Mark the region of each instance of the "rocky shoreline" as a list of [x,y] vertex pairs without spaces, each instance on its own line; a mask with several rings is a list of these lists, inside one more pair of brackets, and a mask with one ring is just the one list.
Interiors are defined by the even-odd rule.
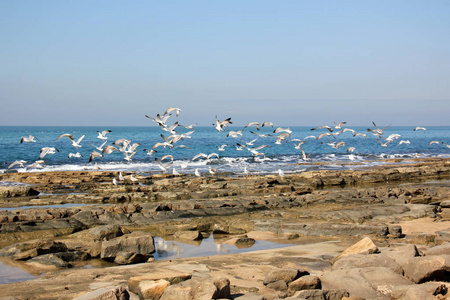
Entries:
[[[18,266],[41,276],[33,280],[2,284],[2,299],[311,299],[447,299],[450,276],[450,160],[442,158],[387,163],[383,166],[332,171],[311,171],[285,176],[234,176],[227,174],[199,177],[189,175],[133,174],[137,182],[130,180],[130,173],[116,186],[111,180],[118,177],[118,172],[104,171],[9,173],[0,175],[0,181],[17,183],[0,187],[0,206],[9,210],[0,210],[0,253],[3,263]],[[154,260],[154,237],[185,242],[200,241],[210,236],[240,247],[251,247],[258,239],[293,244],[289,247],[237,254],[167,260]],[[107,268],[81,268],[95,261],[103,261],[114,266]],[[29,209],[19,209],[25,206],[33,206]]]

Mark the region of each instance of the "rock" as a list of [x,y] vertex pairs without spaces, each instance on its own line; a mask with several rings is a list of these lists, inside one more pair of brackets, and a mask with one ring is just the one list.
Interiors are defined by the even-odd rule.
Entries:
[[450,254],[450,243],[446,243],[441,245],[433,247],[432,247],[424,251],[424,252],[426,256],[439,255],[443,255]]
[[150,254],[144,254],[132,252],[118,252],[115,257],[114,260],[115,263],[123,265],[130,264],[142,263],[146,262],[152,257],[154,257]]
[[203,238],[202,234],[198,231],[178,231],[174,233],[174,237],[175,239],[186,240],[200,240]]
[[317,289],[315,290],[307,290],[297,291],[292,297],[295,299],[299,299],[320,300],[341,300],[345,297],[349,297],[349,293],[345,290],[321,290]]
[[394,287],[391,294],[391,298],[394,300],[399,299],[410,299],[414,300],[429,299],[436,299],[436,295],[446,295],[448,292],[448,288],[445,283],[439,282],[428,282],[426,283],[413,285],[399,286]]
[[[227,285],[223,285],[227,280],[219,280],[211,278],[198,278],[194,277],[190,279],[182,282],[178,284],[172,285],[165,289],[160,299],[161,300],[204,300],[217,299],[218,297],[225,298],[230,298],[229,290],[229,280]],[[219,290],[218,285],[220,288]]]
[[253,293],[250,293],[239,296],[233,299],[244,300],[266,300],[266,298],[260,295]]
[[146,274],[141,276],[131,277],[128,281],[128,286],[130,291],[134,293],[138,294],[139,290],[139,283],[143,281],[156,281],[163,280],[167,281],[173,285],[189,279],[193,276],[188,273],[162,269],[157,272]]
[[380,252],[378,248],[368,236],[357,243],[352,246],[348,248],[335,258],[334,259],[333,261],[336,261],[345,256],[355,254],[371,254]]
[[0,186],[0,198],[22,197],[31,196],[35,196],[39,194],[40,192],[28,186]]
[[450,208],[450,200],[444,200],[446,201],[442,201],[440,204],[441,207],[444,208]]
[[159,299],[163,293],[166,288],[170,286],[170,282],[163,279],[161,279],[157,281],[141,281],[138,286],[138,294],[141,300],[142,299]]
[[349,255],[342,258],[335,262],[332,267],[332,270],[347,269],[357,268],[374,267],[384,267],[389,268],[398,274],[403,276],[403,270],[401,266],[392,258],[386,255],[382,254],[362,255],[364,254],[357,254],[353,255]]
[[106,287],[100,288],[90,292],[88,292],[84,294],[73,299],[74,300],[128,300],[130,297],[129,293],[124,287],[120,286],[116,286],[114,287]]
[[119,252],[126,252],[140,254],[152,254],[155,250],[154,243],[152,235],[146,232],[134,232],[129,234],[106,241],[102,242],[101,254],[100,257],[104,259],[111,258],[115,258]]
[[26,242],[12,245],[13,246],[6,247],[0,250],[0,256],[13,256],[14,259],[19,260],[25,260],[41,255],[52,253],[60,252],[64,252],[68,250],[66,245],[62,243],[53,241],[45,240],[44,241],[38,240],[34,240]]
[[288,288],[289,291],[292,295],[295,291],[306,290],[310,290],[321,289],[321,282],[319,277],[310,275],[305,275],[289,283]]
[[309,275],[309,273],[305,271],[302,271],[294,269],[277,269],[269,272],[266,276],[263,282],[264,285],[269,285],[267,284],[281,280],[282,280],[287,284],[288,284],[293,281],[300,277],[305,275]]
[[235,244],[237,248],[248,248],[253,246],[256,242],[256,240],[252,238],[244,237],[242,238],[240,238],[235,241]]
[[401,226],[397,225],[390,225],[389,227],[388,225],[389,236],[393,238],[400,238],[404,236],[402,232],[402,230]]
[[245,234],[246,232],[244,229],[238,228],[232,226],[221,224],[214,224],[213,231],[214,234]]
[[390,299],[390,294],[394,286],[411,284],[413,283],[388,268],[382,267],[369,267],[365,268],[357,268],[345,270],[336,270],[326,273],[321,277],[322,289],[330,289],[335,290],[344,289],[348,291],[351,295],[368,299]]
[[405,277],[411,280],[416,283],[423,283],[429,281],[448,281],[450,277],[450,255],[443,255],[439,256],[434,256],[416,257],[409,259],[403,268],[404,270]]
[[216,291],[213,296],[213,299],[222,299],[222,298],[226,299],[230,298],[231,294],[230,284],[230,280],[226,278],[213,278],[213,282],[216,287]]
[[402,267],[406,264],[409,259],[419,256],[419,252],[416,246],[414,245],[405,245],[395,248],[391,248],[383,249],[382,254],[392,258],[393,259]]
[[105,240],[109,240],[123,235],[123,233],[120,226],[118,225],[101,225],[90,229],[75,233],[73,236],[79,238],[83,238],[83,239],[87,238],[100,241]]
[[287,286],[286,282],[283,280],[277,280],[279,281],[272,282],[266,285],[266,287],[274,290],[281,291],[286,291],[288,287]]
[[32,258],[27,261],[29,263],[36,263],[49,266],[53,266],[57,268],[67,268],[71,266],[68,262],[64,261],[62,258],[55,254],[46,254],[44,255],[40,255]]

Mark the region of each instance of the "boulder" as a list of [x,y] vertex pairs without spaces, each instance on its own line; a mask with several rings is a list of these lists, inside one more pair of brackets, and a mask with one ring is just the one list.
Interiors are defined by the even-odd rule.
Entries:
[[288,288],[289,292],[293,294],[295,291],[306,290],[310,290],[321,289],[321,282],[319,277],[310,275],[305,275],[289,283]]
[[100,241],[105,240],[109,240],[123,235],[123,233],[120,226],[118,225],[101,225],[93,228],[92,228],[73,234],[74,237],[86,239],[91,239]]
[[267,284],[281,280],[282,280],[287,284],[297,279],[302,276],[310,274],[306,271],[302,271],[295,269],[276,269],[271,271],[266,275],[266,276],[263,282],[265,286],[266,285],[269,285]]
[[247,232],[243,229],[227,225],[221,224],[214,224],[213,231],[214,234],[244,234]]
[[0,186],[0,198],[22,197],[31,196],[35,196],[39,194],[40,192],[28,186]]
[[365,268],[359,268],[339,270],[335,270],[324,274],[321,278],[322,287],[324,290],[328,289],[335,290],[344,289],[348,291],[351,295],[368,299],[390,299],[390,294],[394,286],[412,284],[412,282],[406,279],[397,273],[386,267],[369,267]]
[[385,267],[389,268],[398,274],[403,276],[403,270],[401,266],[392,258],[386,255],[382,254],[362,255],[364,254],[357,254],[353,255],[349,255],[342,258],[335,262],[332,267],[332,270],[347,269],[357,268],[374,267]]
[[440,256],[432,256],[416,257],[409,259],[403,268],[404,270],[405,277],[416,283],[423,283],[429,281],[448,281],[450,277],[450,255],[442,255]]
[[149,261],[149,259],[153,257],[151,254],[144,254],[132,252],[118,252],[115,257],[114,260],[115,263],[123,265],[130,264],[143,263]]
[[253,246],[256,242],[256,240],[252,238],[244,237],[240,238],[238,238],[235,242],[235,246],[238,248],[249,248]]
[[366,237],[344,251],[333,260],[334,262],[338,260],[343,257],[354,254],[369,254],[378,253],[379,251],[378,247],[377,247],[369,237]]
[[4,248],[0,250],[0,256],[12,256],[16,260],[25,260],[41,255],[52,253],[60,252],[64,252],[68,250],[66,245],[63,243],[53,241],[45,240],[34,240],[16,244]]
[[161,279],[157,281],[141,281],[138,286],[138,294],[141,300],[142,299],[159,299],[163,293],[166,288],[170,286],[170,282],[166,280],[162,279]]
[[399,265],[403,267],[407,262],[410,258],[416,257],[420,255],[418,250],[416,246],[414,245],[405,245],[395,248],[387,248],[382,250],[382,254],[387,256],[395,260]]
[[130,291],[134,293],[138,294],[139,290],[139,283],[143,281],[155,281],[163,280],[167,281],[171,284],[177,284],[181,282],[189,279],[193,276],[188,273],[169,270],[161,269],[157,272],[153,272],[148,274],[132,277],[128,281],[128,286]]
[[200,240],[203,238],[202,234],[198,231],[192,231],[188,230],[190,231],[179,231],[175,232],[173,236],[174,236],[175,239],[186,240]]
[[394,300],[399,299],[409,299],[414,300],[431,299],[429,300],[436,299],[436,295],[442,295],[442,297],[448,293],[448,286],[447,288],[448,283],[438,282],[425,282],[427,283],[413,285],[399,286],[394,287],[391,294],[391,298]]
[[133,233],[121,236],[107,241],[103,241],[101,248],[101,253],[100,257],[104,259],[112,259],[116,257],[119,252],[125,252],[139,254],[152,254],[155,250],[154,243],[152,235],[146,232],[137,232],[133,232]]
[[165,289],[160,299],[161,300],[206,300],[222,298],[230,299],[230,284],[228,279],[210,278],[204,278],[194,277],[190,279],[174,285],[171,285]]
[[293,296],[291,296],[295,299],[300,299],[321,300],[341,300],[349,296],[349,292],[345,290],[322,290],[316,289],[314,290],[304,290],[295,292]]

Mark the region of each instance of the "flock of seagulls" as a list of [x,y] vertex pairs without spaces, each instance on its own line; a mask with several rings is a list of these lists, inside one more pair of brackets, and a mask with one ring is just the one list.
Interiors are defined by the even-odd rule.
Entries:
[[[236,151],[247,151],[255,160],[266,157],[264,149],[275,147],[282,144],[292,144],[293,149],[299,150],[299,160],[304,161],[311,161],[310,153],[307,154],[305,146],[313,141],[317,141],[334,149],[344,149],[348,153],[354,153],[358,149],[351,145],[347,145],[348,141],[339,140],[340,136],[346,133],[355,138],[365,138],[369,135],[373,135],[382,147],[386,147],[398,140],[398,145],[410,144],[410,140],[400,140],[400,135],[394,133],[386,136],[385,131],[391,126],[379,127],[374,121],[372,128],[367,128],[367,132],[358,132],[351,128],[345,127],[348,122],[340,122],[333,125],[323,125],[309,129],[313,134],[300,139],[292,137],[292,132],[291,128],[275,127],[273,122],[249,122],[241,130],[228,130],[228,126],[232,125],[231,117],[221,120],[215,115],[215,121],[212,125],[228,142],[215,146],[218,152],[208,153],[199,153],[193,156],[191,161],[219,159],[222,153],[233,147]],[[191,139],[197,124],[182,125],[177,121],[169,123],[173,118],[178,118],[182,110],[175,107],[170,107],[164,113],[154,116],[144,115],[161,129],[160,140],[142,150],[149,156],[154,158],[156,165],[165,173],[170,172],[175,175],[181,175],[174,165],[175,153],[167,154],[157,158],[159,149],[165,149],[165,153],[174,149],[191,149],[182,142]],[[88,142],[93,149],[90,153],[88,163],[95,162],[104,157],[115,153],[122,154],[124,160],[128,162],[132,161],[142,143],[135,142],[131,139],[122,138],[108,143],[108,137],[112,130],[97,131],[97,138],[100,144]],[[53,155],[61,151],[53,146],[42,147],[37,160],[28,165],[26,160],[16,160],[9,165],[8,169],[16,167],[30,169],[42,167],[45,162],[44,158],[48,155]],[[67,139],[76,150],[67,154],[68,159],[85,157],[78,150],[84,146],[83,141],[86,135],[84,134],[76,138],[70,133],[64,133],[55,139],[55,141]],[[36,143],[38,139],[30,135],[21,137],[20,143]],[[121,172],[118,178],[114,178],[113,184],[120,184],[125,181]],[[189,166],[189,162],[181,162],[178,168],[185,169]],[[208,166],[209,174],[214,175],[220,171]],[[428,145],[443,144],[450,148],[446,143],[432,140]],[[195,176],[203,176],[197,167],[193,172]],[[412,131],[426,131],[426,128],[418,126]],[[250,139],[244,139],[244,131],[250,132],[246,134],[254,136]],[[270,132],[261,133],[261,128],[270,128]],[[280,168],[277,172],[279,176],[286,176]],[[135,177],[129,176],[129,181],[138,182]],[[244,167],[243,175],[248,175],[249,171]]]

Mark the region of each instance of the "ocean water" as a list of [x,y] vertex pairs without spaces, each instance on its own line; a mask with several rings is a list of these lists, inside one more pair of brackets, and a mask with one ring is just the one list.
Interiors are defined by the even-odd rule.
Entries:
[[[414,127],[398,127],[392,126],[385,129],[381,138],[372,134],[367,129],[375,129],[373,125],[362,127],[345,126],[341,128],[348,128],[367,136],[353,136],[352,132],[340,132],[335,128],[332,136],[326,136],[319,139],[308,137],[312,135],[316,137],[329,131],[325,129],[310,130],[313,127],[289,127],[292,133],[287,139],[276,144],[276,136],[280,133],[272,133],[277,127],[263,127],[259,131],[253,126],[244,129],[239,138],[227,137],[228,132],[240,130],[245,126],[226,127],[223,132],[217,131],[213,126],[190,129],[178,126],[175,130],[179,133],[185,133],[194,130],[190,137],[174,143],[175,146],[183,145],[187,147],[164,148],[160,145],[150,157],[144,149],[151,149],[156,143],[163,142],[161,134],[168,138],[171,134],[163,130],[158,126],[136,127],[30,127],[0,126],[0,172],[15,170],[25,172],[75,170],[92,170],[99,168],[103,170],[132,171],[139,173],[163,173],[160,164],[154,159],[160,159],[167,155],[172,155],[173,159],[167,158],[162,161],[167,173],[172,173],[174,169],[180,173],[191,174],[197,169],[201,173],[207,173],[210,167],[222,172],[240,175],[246,170],[253,174],[277,174],[280,169],[287,174],[313,169],[331,169],[342,168],[341,163],[353,162],[344,168],[356,168],[361,166],[381,164],[388,158],[450,157],[450,126],[436,126],[414,131]],[[107,135],[107,146],[119,139],[126,139],[139,144],[131,161],[126,161],[124,153],[118,152],[95,158],[89,163],[89,157],[95,146],[99,146],[104,142],[97,137],[97,131],[112,130]],[[46,162],[35,168],[29,168],[39,157],[42,147],[54,147],[59,151],[54,154],[48,154],[42,159]],[[68,137],[57,139],[61,134],[71,134],[75,140],[85,134],[85,138],[80,143],[81,147],[76,149]],[[257,151],[265,154],[256,156],[247,150],[261,145],[270,146]],[[209,154],[216,153],[219,157],[192,159],[199,153]],[[38,140],[32,143],[20,142],[22,137],[34,135]],[[301,150],[295,148],[299,140],[305,141],[301,147],[307,156],[307,161],[303,160]],[[380,144],[392,134],[399,135],[384,147]],[[10,164],[17,160],[25,160],[24,167],[16,166],[9,169]],[[237,144],[245,144],[252,141],[254,143],[241,150],[236,149]],[[83,156],[68,158],[69,153],[79,153]],[[331,147],[333,143],[345,142],[345,146]],[[228,145],[223,152],[217,148],[222,145]],[[354,147],[354,152],[348,152],[349,147]],[[253,133],[268,135],[262,137]],[[399,141],[409,141],[408,145]]]

